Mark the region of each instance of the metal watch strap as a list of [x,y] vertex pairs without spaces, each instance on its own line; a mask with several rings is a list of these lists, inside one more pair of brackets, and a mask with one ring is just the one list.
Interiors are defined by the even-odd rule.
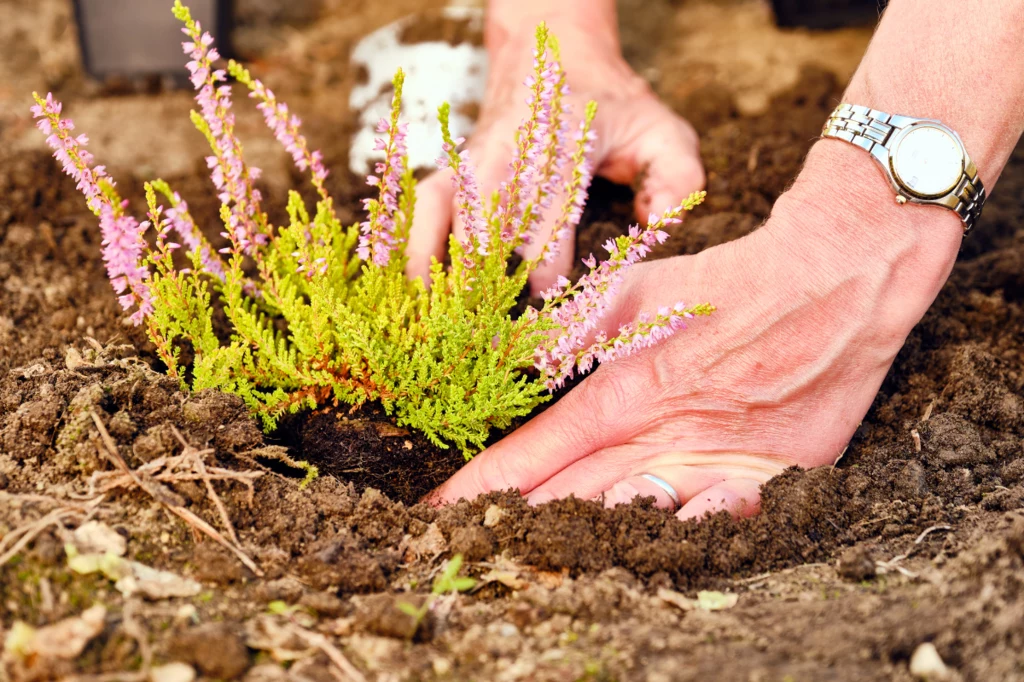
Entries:
[[[860,147],[870,154],[885,167],[888,163],[889,150],[886,145],[896,131],[916,120],[903,116],[893,115],[863,106],[843,103],[834,110],[824,125],[822,136],[843,140]],[[981,214],[986,198],[986,191],[973,162],[969,162],[949,202],[942,202],[946,207],[955,211],[962,220],[965,235],[972,230]]]

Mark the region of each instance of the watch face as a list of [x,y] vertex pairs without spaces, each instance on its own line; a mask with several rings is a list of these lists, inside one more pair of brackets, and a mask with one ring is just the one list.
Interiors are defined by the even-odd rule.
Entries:
[[912,128],[901,138],[892,158],[892,167],[898,182],[913,194],[924,197],[935,197],[943,195],[954,189],[961,178],[964,170],[964,153],[960,142],[944,129],[931,125],[920,125]]

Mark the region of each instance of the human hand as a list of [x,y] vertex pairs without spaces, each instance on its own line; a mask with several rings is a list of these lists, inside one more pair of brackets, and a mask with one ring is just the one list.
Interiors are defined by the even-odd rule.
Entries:
[[[549,16],[549,28],[559,37],[563,67],[572,93],[563,101],[570,106],[573,129],[590,99],[598,103],[598,114],[592,129],[597,134],[591,158],[596,173],[622,185],[632,183],[641,172],[645,177],[636,197],[636,211],[641,218],[679,204],[686,196],[704,186],[704,172],[699,159],[698,138],[692,127],[661,103],[647,85],[623,62],[615,35],[586,26],[573,17]],[[492,192],[509,176],[509,163],[515,156],[515,134],[526,112],[524,78],[533,71],[535,19],[521,16],[516,26],[507,31],[490,30],[487,41],[491,64],[488,84],[476,131],[467,145],[485,203]],[[407,248],[409,277],[421,276],[427,281],[432,256],[442,261],[450,230],[462,238],[465,228],[453,212],[454,191],[450,169],[432,174],[418,185],[416,210]],[[558,276],[570,273],[574,249],[563,248],[551,263],[542,263],[530,278],[534,294],[550,287]],[[539,228],[540,237],[524,248],[526,258],[535,257],[551,232],[556,212],[549,211]],[[563,197],[555,196],[553,206],[561,205]],[[565,237],[570,245],[575,241],[571,233]]]
[[759,486],[789,466],[812,467],[832,463],[839,457],[869,407],[897,351],[939,291],[954,261],[963,231],[955,215],[945,210],[918,208],[905,211],[891,201],[891,189],[860,150],[827,140],[813,148],[800,181],[778,201],[769,223],[747,237],[697,254],[635,266],[603,324],[610,329],[686,295],[688,303],[710,301],[718,312],[651,349],[601,367],[542,414],[472,460],[435,493],[434,501],[449,502],[494,490],[517,488],[533,503],[569,496],[604,499],[606,505],[628,502],[637,495],[654,496],[659,506],[677,508],[668,493],[641,474],[651,474],[671,484],[681,500],[680,519],[721,510],[744,516],[759,510]]

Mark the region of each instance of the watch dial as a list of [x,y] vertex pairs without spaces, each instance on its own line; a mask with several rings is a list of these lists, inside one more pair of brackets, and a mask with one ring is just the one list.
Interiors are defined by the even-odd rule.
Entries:
[[913,193],[921,196],[930,197],[943,195],[953,189],[962,176],[964,165],[964,154],[958,141],[946,131],[933,126],[920,126],[912,129],[901,139],[893,160],[893,169],[899,182]]

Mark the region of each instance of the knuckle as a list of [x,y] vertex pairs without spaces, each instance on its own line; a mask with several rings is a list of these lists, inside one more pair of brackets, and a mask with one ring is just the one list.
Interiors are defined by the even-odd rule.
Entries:
[[591,414],[594,428],[585,430],[595,436],[603,432],[619,430],[629,419],[638,405],[641,394],[637,389],[644,381],[640,381],[644,364],[619,359],[620,366],[613,368],[601,368],[588,378],[579,388],[585,388],[577,399],[577,404]]

